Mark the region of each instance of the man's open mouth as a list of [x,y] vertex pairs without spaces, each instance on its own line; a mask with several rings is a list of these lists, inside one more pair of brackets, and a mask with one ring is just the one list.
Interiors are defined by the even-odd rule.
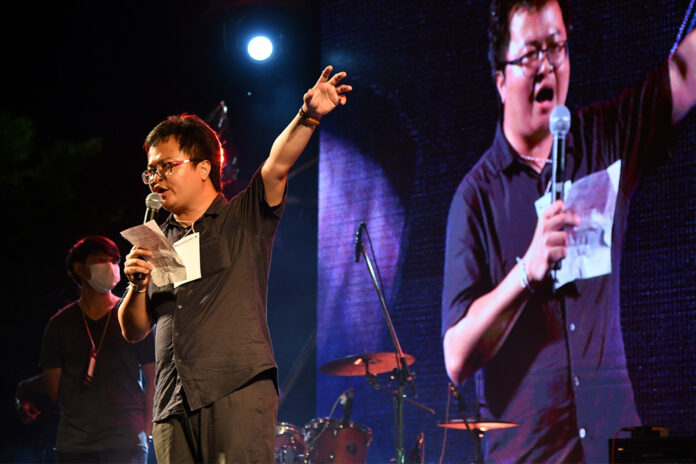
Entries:
[[550,87],[544,87],[539,90],[535,96],[535,101],[539,103],[541,103],[552,100],[554,95],[553,89]]

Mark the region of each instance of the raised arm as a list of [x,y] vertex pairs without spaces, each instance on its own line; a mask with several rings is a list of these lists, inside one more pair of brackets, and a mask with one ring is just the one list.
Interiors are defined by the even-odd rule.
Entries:
[[673,55],[669,59],[669,77],[672,95],[672,122],[675,124],[685,117],[690,110],[696,103],[696,29],[689,33],[679,46]]
[[271,149],[270,154],[263,166],[261,173],[266,194],[266,201],[271,207],[280,203],[284,194],[288,173],[308,143],[320,119],[339,105],[344,105],[346,101],[345,93],[353,90],[350,85],[339,85],[340,81],[346,76],[346,72],[340,72],[329,78],[334,67],[327,65],[315,85],[304,94],[303,99],[302,111],[306,117],[297,114],[290,123],[276,139]]

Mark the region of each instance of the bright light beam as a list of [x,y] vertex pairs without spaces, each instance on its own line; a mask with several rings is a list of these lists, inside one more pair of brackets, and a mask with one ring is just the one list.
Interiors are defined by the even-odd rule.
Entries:
[[273,52],[273,45],[271,41],[266,37],[262,36],[258,36],[251,39],[248,43],[247,50],[251,58],[256,61],[265,61],[270,57]]

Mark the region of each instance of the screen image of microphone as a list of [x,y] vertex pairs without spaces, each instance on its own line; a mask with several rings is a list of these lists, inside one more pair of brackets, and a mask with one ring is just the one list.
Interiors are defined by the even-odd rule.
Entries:
[[[570,128],[571,122],[571,117],[568,108],[564,105],[558,105],[552,111],[549,122],[550,131],[553,137],[552,160],[552,202],[564,198],[565,166],[565,158],[566,136]],[[554,264],[553,269],[555,271],[560,269],[560,261]]]
[[[148,194],[145,200],[146,209],[143,222],[144,224],[154,219],[157,213],[162,206],[162,198],[160,194],[152,192],[153,193]],[[142,281],[145,277],[145,275],[141,273],[136,273],[134,277],[135,281]]]
[[570,112],[565,105],[558,105],[552,111],[549,122],[550,131],[553,137],[552,162],[552,189],[553,201],[564,198],[564,194],[563,188],[565,173],[565,148],[566,136],[569,131],[571,123],[571,117]]

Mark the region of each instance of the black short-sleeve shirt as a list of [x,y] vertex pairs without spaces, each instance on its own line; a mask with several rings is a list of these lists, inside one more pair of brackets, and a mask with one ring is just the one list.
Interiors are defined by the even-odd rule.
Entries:
[[141,377],[141,365],[154,363],[154,343],[152,334],[137,344],[128,343],[122,336],[115,308],[111,310],[111,314],[96,321],[86,318],[94,342],[97,346],[104,332],[104,340],[95,365],[92,384],[87,388],[83,383],[86,374],[92,346],[79,305],[73,302],[52,316],[45,330],[42,345],[41,362],[43,368],[61,368],[58,402],[61,410],[57,442],[57,450],[63,452],[91,452],[121,449],[147,448],[144,423],[146,402]]
[[[668,69],[665,64],[619,96],[609,101],[582,108],[573,114],[567,145],[566,172],[568,179],[575,180],[607,167],[617,160],[622,160],[622,170],[613,228],[611,274],[569,283],[554,294],[549,288],[538,291],[532,296],[497,354],[476,374],[478,395],[484,417],[520,423],[519,427],[488,433],[489,462],[575,461],[600,462],[607,460],[607,440],[622,426],[639,425],[626,364],[620,325],[619,267],[630,195],[646,167],[663,158],[673,137]],[[551,177],[550,164],[538,173],[520,160],[499,126],[493,144],[461,182],[451,204],[448,221],[442,311],[442,334],[463,317],[474,300],[495,288],[524,254],[530,244],[537,222],[534,202],[545,193]]]
[[158,287],[151,283],[149,290],[149,308],[157,327],[155,340],[157,367],[154,420],[161,421],[173,415],[185,412],[184,395],[189,409],[196,410],[234,391],[262,372],[276,369],[266,317],[267,286],[274,235],[284,207],[285,199],[277,206],[271,207],[266,203],[264,186],[259,168],[247,188],[228,202],[220,193],[203,216],[190,227],[180,226],[171,215],[162,228],[172,244],[193,231],[200,234],[200,248],[201,278],[175,288],[171,285]]

